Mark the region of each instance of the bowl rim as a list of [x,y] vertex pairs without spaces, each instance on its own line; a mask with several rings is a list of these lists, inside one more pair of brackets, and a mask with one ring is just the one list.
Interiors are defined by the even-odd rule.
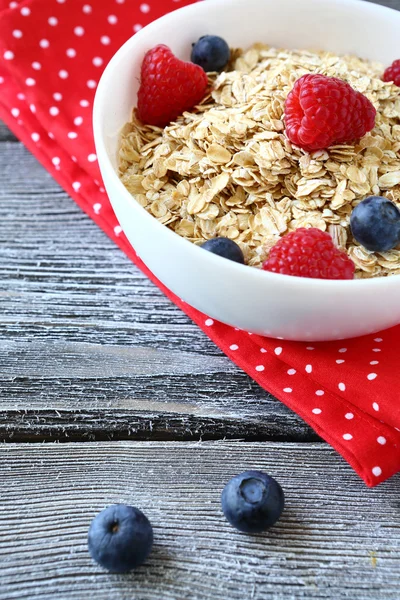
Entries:
[[[131,36],[115,53],[104,70],[97,87],[94,101],[92,122],[97,156],[101,170],[106,170],[108,176],[120,194],[128,201],[132,203],[132,209],[141,212],[143,217],[157,230],[161,231],[184,250],[190,247],[195,256],[213,268],[225,269],[232,278],[238,277],[238,282],[244,275],[255,282],[266,283],[305,292],[309,291],[316,293],[327,288],[332,291],[341,292],[348,292],[352,286],[353,290],[368,292],[383,285],[390,288],[398,286],[400,282],[400,274],[390,276],[344,280],[316,279],[275,273],[235,262],[212,253],[202,251],[201,247],[180,236],[172,230],[161,223],[136,201],[134,196],[129,192],[123,184],[112,164],[107,151],[101,123],[103,103],[110,88],[108,82],[111,74],[125,56],[134,52],[136,43],[140,41],[158,27],[160,23],[167,24],[174,21],[176,14],[186,13],[187,19],[195,17],[196,13],[206,10],[210,4],[224,6],[233,4],[246,6],[246,0],[204,0],[174,10],[153,21]],[[365,12],[387,14],[400,20],[400,12],[392,8],[362,0],[335,0],[335,6],[351,6]],[[318,0],[319,5],[332,6],[332,0]],[[302,0],[292,0],[298,6]],[[110,194],[109,200],[113,207],[113,201]]]

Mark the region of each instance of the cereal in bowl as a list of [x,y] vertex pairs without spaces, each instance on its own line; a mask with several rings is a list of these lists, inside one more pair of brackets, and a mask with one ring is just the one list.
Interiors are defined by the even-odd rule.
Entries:
[[[343,259],[353,261],[356,279],[400,274],[400,93],[394,83],[382,81],[383,65],[352,56],[338,56],[330,52],[277,49],[258,43],[246,51],[231,50],[230,61],[222,72],[209,72],[207,90],[200,72],[196,71],[196,85],[191,98],[188,89],[180,104],[185,106],[181,115],[162,127],[139,120],[137,108],[133,112],[131,122],[125,127],[121,142],[119,171],[122,182],[139,203],[158,220],[191,242],[199,245],[216,238],[228,238],[240,247],[247,265],[261,268],[269,263],[270,250],[285,236],[298,229],[309,228],[327,232]],[[351,222],[353,210],[368,199],[367,210],[359,210]],[[368,230],[371,223],[379,223],[372,232]],[[171,78],[169,100],[174,95]],[[198,91],[204,85],[200,104]],[[335,100],[337,109],[329,108]]]

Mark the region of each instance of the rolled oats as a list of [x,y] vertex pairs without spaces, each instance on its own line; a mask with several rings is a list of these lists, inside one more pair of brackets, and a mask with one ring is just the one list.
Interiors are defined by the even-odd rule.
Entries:
[[[200,105],[163,129],[144,125],[138,121],[134,110],[131,122],[124,128],[119,155],[119,172],[124,185],[143,207],[178,234],[197,244],[216,236],[226,236],[240,244],[249,265],[260,267],[274,244],[286,233],[300,227],[316,227],[330,233],[337,247],[345,250],[356,265],[356,278],[400,274],[400,249],[382,253],[373,253],[358,245],[352,237],[349,225],[352,209],[368,195],[384,195],[400,207],[400,99],[398,87],[381,80],[383,65],[351,56],[337,56],[329,52],[293,51],[272,48],[258,43],[245,52],[234,50],[229,70],[220,74],[209,74],[210,92]],[[283,117],[285,100],[295,81],[305,73],[318,73],[341,78],[368,97],[377,109],[375,129],[353,145],[339,145],[309,154],[291,145],[284,133]]]

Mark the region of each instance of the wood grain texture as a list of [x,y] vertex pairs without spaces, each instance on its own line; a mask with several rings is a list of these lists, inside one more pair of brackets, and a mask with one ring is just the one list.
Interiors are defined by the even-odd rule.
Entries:
[[372,3],[377,4],[391,8],[396,10],[400,10],[400,0],[364,0]]
[[[0,474],[1,520],[0,552],[1,574],[0,600],[68,600],[92,597],[98,600],[184,600],[267,600],[321,599],[382,600],[399,599],[400,540],[400,478],[396,478],[374,490],[368,490],[347,465],[326,445],[275,443],[254,444],[225,442],[209,443],[142,443],[116,442],[85,444],[45,444],[3,445],[0,449]],[[118,502],[135,504],[149,516],[155,530],[155,548],[147,563],[130,576],[109,575],[91,561],[86,548],[87,529],[93,516],[107,505]],[[280,482],[286,494],[286,507],[280,522],[266,534],[252,537],[236,532],[225,520],[220,509],[220,493],[230,477],[248,468],[257,468],[273,474]]]
[[222,438],[314,440],[318,438],[303,421],[263,390],[224,356],[204,334],[152,284],[59,188],[52,178],[21,145],[8,142],[1,145],[0,164],[0,441],[36,440],[153,439],[210,439]]

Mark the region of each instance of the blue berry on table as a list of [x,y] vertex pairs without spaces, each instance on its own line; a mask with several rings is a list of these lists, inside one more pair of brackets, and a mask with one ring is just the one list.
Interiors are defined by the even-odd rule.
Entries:
[[221,498],[222,509],[229,523],[238,530],[247,533],[259,533],[264,531],[275,524],[280,517],[284,507],[284,494],[282,488],[276,480],[267,474],[259,471],[246,471],[230,480],[223,490]]
[[400,212],[396,205],[386,198],[378,196],[370,196],[358,204],[354,209],[351,215],[350,221],[350,225],[353,237],[360,244],[370,251],[378,252],[382,252],[390,250],[397,246],[400,242]]
[[209,240],[204,243],[201,247],[206,250],[220,256],[239,263],[244,264],[244,256],[242,251],[240,247],[233,241],[228,238],[222,237],[218,237]]
[[127,572],[139,566],[145,561],[151,550],[153,542],[153,532],[151,524],[145,515],[137,508],[121,504],[117,504],[108,507],[99,513],[93,520],[90,526],[88,536],[88,543],[89,551],[93,559],[103,567],[111,572],[120,573]]
[[193,46],[191,56],[191,61],[201,67],[207,72],[218,72],[224,70],[230,59],[230,49],[226,41],[219,36],[211,35],[204,35]]

